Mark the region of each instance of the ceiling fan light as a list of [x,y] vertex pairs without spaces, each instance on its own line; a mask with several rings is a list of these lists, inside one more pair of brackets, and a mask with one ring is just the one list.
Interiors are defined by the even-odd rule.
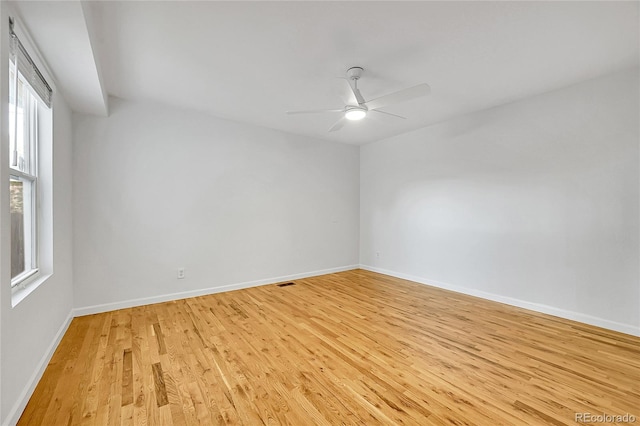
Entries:
[[364,118],[367,114],[367,113],[365,109],[357,108],[352,108],[354,109],[350,109],[345,112],[345,118],[349,120],[360,120]]

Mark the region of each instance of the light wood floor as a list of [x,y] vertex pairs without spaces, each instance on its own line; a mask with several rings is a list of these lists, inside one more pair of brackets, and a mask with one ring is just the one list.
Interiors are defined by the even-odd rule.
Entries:
[[443,424],[508,425],[575,424],[575,413],[623,415],[628,412],[640,420],[640,339],[626,335],[360,270],[295,281],[292,287],[265,286],[76,318],[70,326],[20,420],[21,425],[129,424],[142,425],[289,424],[297,426],[351,424]]

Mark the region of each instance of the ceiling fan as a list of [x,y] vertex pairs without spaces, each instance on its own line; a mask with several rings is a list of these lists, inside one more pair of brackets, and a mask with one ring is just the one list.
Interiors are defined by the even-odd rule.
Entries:
[[349,98],[346,105],[342,108],[337,109],[319,110],[289,111],[285,113],[290,115],[297,114],[330,113],[339,112],[344,114],[328,131],[331,132],[341,129],[348,120],[360,120],[364,118],[371,112],[401,119],[407,118],[398,115],[379,110],[387,106],[427,95],[430,91],[429,85],[424,83],[367,101],[363,97],[358,88],[358,81],[361,77],[364,70],[362,67],[352,67],[347,70],[347,79],[342,78],[349,85]]

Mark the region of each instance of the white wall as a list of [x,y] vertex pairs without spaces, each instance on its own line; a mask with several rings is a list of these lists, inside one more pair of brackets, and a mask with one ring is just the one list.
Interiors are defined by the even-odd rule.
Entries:
[[[42,371],[54,345],[68,324],[73,302],[72,269],[72,223],[71,210],[72,200],[71,113],[60,93],[54,95],[53,150],[53,275],[49,278],[15,307],[11,307],[9,238],[4,238],[0,252],[0,316],[1,320],[0,363],[0,423],[4,425],[13,423],[20,414]],[[2,183],[0,187],[0,221],[3,237],[9,229],[8,156],[8,67],[0,65],[0,108],[1,126],[0,174]],[[0,64],[8,64],[8,32],[4,24],[8,18],[8,5],[1,1],[0,8],[1,33]]]
[[[182,292],[191,292],[249,282],[349,266],[358,264],[359,202],[359,147],[320,141],[224,120],[198,113],[152,104],[142,104],[111,98],[111,114],[108,118],[74,115],[74,250],[75,306],[83,313],[123,306],[136,299],[162,300],[162,296]],[[185,267],[187,279],[176,280],[177,267]],[[92,310],[83,309],[94,305],[103,305]]]
[[404,135],[361,147],[361,263],[371,268],[401,276],[636,334],[640,333],[639,230],[639,108],[638,68],[578,84],[522,101],[461,117]]

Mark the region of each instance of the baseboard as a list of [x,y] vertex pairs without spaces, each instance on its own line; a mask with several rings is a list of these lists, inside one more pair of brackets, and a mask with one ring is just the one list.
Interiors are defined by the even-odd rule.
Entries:
[[636,326],[617,322],[581,313],[566,310],[551,306],[526,301],[469,288],[454,285],[398,272],[388,270],[367,265],[360,265],[360,269],[362,269],[411,281],[418,283],[448,290],[497,302],[567,319],[616,331],[623,333],[640,337],[640,326]]
[[308,272],[276,277],[253,281],[202,289],[161,295],[143,298],[133,299],[116,302],[77,308],[73,309],[73,316],[82,316],[145,305],[187,298],[230,291],[287,281],[346,271],[359,268],[359,265],[350,265],[345,266]]
[[53,340],[38,364],[34,372],[27,382],[27,384],[21,393],[17,401],[11,409],[2,424],[3,426],[14,425],[17,423],[42,376],[62,338],[66,332],[73,318],[73,312],[71,311],[66,318],[56,334]]

